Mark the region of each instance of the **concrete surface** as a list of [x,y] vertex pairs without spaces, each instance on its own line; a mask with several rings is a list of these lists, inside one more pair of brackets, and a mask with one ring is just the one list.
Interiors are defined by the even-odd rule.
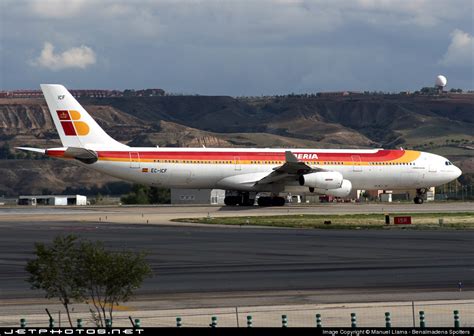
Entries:
[[[129,315],[143,319],[143,325],[170,326],[175,325],[175,315],[182,315],[184,325],[208,326],[211,314],[219,314],[219,325],[237,325],[244,325],[247,314],[254,315],[254,326],[280,326],[283,312],[288,315],[290,325],[309,326],[314,325],[314,314],[321,311],[326,326],[349,326],[349,313],[356,308],[360,321],[369,326],[383,326],[383,311],[392,311],[395,326],[413,326],[412,300],[427,311],[427,321],[436,321],[436,326],[451,326],[453,309],[461,310],[463,325],[473,325],[474,275],[474,231],[336,230],[318,230],[191,226],[181,223],[170,223],[170,219],[180,217],[214,216],[240,216],[306,213],[441,212],[474,211],[471,203],[429,203],[421,206],[412,204],[325,204],[312,207],[252,208],[186,207],[144,207],[30,208],[26,207],[0,208],[0,326],[13,325],[25,313],[33,324],[47,325],[43,307],[51,307],[51,311],[61,310],[56,302],[43,299],[41,292],[31,290],[26,282],[25,264],[32,256],[34,241],[50,242],[56,234],[74,233],[86,238],[103,241],[108,247],[148,251],[155,277],[147,280],[134,301],[120,308],[116,322],[127,326]],[[76,313],[83,319],[88,308],[76,306]],[[463,281],[463,291],[459,292],[456,285]],[[380,321],[372,325],[374,313]]]

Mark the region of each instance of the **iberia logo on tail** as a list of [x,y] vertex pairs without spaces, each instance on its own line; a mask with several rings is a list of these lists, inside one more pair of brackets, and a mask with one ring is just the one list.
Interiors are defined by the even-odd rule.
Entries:
[[89,127],[86,122],[80,121],[81,115],[78,111],[74,110],[57,110],[57,114],[61,123],[63,129],[66,136],[86,136],[89,132]]

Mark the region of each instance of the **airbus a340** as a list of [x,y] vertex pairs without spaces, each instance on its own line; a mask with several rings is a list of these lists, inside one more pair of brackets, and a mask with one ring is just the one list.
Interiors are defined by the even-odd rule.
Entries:
[[217,188],[226,190],[225,204],[230,205],[253,205],[258,192],[268,192],[273,196],[259,197],[258,204],[263,206],[274,205],[284,205],[285,199],[279,195],[284,192],[308,192],[343,197],[348,196],[352,190],[390,189],[417,189],[417,194],[413,201],[418,204],[423,203],[423,195],[429,187],[436,186],[452,181],[461,175],[461,170],[444,157],[430,153],[401,149],[395,150],[373,149],[355,150],[337,149],[272,149],[250,148],[176,148],[130,147],[111,138],[63,86],[54,84],[43,84],[41,87],[63,147],[43,149],[24,147],[18,149],[43,153],[50,157],[75,160],[84,166],[121,179],[159,187],[209,189]]

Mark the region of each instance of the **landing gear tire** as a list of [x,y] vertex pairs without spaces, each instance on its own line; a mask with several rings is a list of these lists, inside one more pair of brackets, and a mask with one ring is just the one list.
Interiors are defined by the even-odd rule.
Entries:
[[259,197],[257,202],[259,206],[269,206],[273,205],[271,203],[271,197]]
[[275,206],[284,206],[285,204],[285,198],[281,197],[276,197],[272,198],[272,205]]
[[414,203],[417,204],[423,204],[423,200],[424,201],[422,197],[418,197],[418,196],[414,198]]
[[424,200],[424,196],[425,196],[428,190],[428,188],[420,188],[416,189],[416,196],[414,199],[414,203],[417,204],[423,204]]
[[224,199],[224,204],[227,206],[238,206],[236,205],[245,206],[253,206],[255,201],[255,199],[254,198],[250,198],[248,193],[242,193],[241,195],[235,196],[226,196]]
[[239,205],[240,197],[236,196],[228,196],[224,198],[224,204],[228,206],[236,206],[238,203]]

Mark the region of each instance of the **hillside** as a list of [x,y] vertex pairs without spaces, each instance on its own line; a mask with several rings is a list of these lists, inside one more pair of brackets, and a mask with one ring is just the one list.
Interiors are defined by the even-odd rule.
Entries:
[[49,159],[47,160],[0,160],[0,196],[5,195],[21,195],[48,193],[60,193],[68,188],[77,189],[84,188],[89,189],[93,187],[101,187],[107,183],[119,181],[119,180],[79,166],[73,162]]
[[[298,147],[327,148],[347,147],[356,148],[378,147],[395,148],[400,146],[425,150],[441,154],[462,165],[464,170],[472,171],[474,131],[474,102],[471,96],[424,97],[394,95],[386,96],[335,97],[297,96],[244,98],[197,96],[127,97],[93,99],[85,98],[80,101],[106,131],[119,141],[137,146],[232,147]],[[59,193],[69,184],[88,186],[113,180],[77,167],[62,163],[56,166],[48,160],[34,161],[37,165],[19,160],[7,160],[0,163],[0,193],[13,194],[20,192],[39,192],[46,184]],[[61,146],[44,99],[19,99],[0,99],[0,146],[14,146],[25,145],[41,147]],[[13,152],[12,157],[21,157],[19,153]],[[70,175],[68,169],[74,170],[74,174]]]
[[[163,120],[202,130],[220,133],[267,133],[303,139],[311,139],[323,143],[354,144],[358,146],[370,146],[375,145],[388,147],[406,143],[414,146],[419,138],[452,136],[453,132],[473,136],[472,126],[474,122],[474,101],[469,98],[464,99],[431,97],[409,97],[394,95],[392,96],[369,96],[321,98],[317,97],[280,97],[248,98],[237,99],[229,97],[190,96],[145,97],[141,99],[121,98],[97,99],[87,99],[82,102],[89,105],[111,106],[126,113],[151,122]],[[415,134],[420,127],[424,128],[420,135]],[[355,133],[359,135],[355,144],[353,137]]]

